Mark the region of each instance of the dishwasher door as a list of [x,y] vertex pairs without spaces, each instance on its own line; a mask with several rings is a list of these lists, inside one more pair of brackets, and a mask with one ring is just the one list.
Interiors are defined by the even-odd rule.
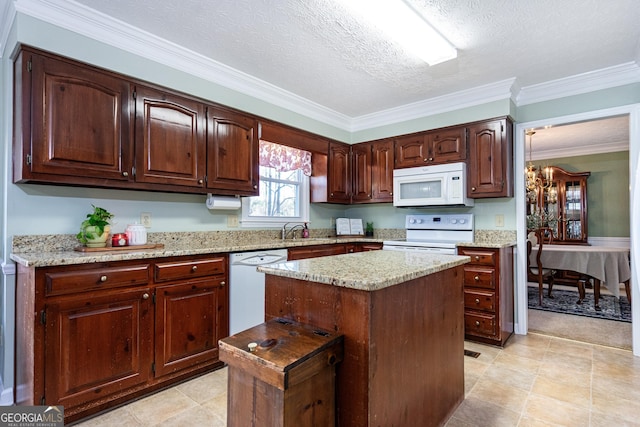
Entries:
[[287,249],[282,249],[235,253],[230,254],[229,301],[229,330],[231,335],[265,322],[265,293],[264,274],[256,270],[257,266],[285,262],[287,258]]

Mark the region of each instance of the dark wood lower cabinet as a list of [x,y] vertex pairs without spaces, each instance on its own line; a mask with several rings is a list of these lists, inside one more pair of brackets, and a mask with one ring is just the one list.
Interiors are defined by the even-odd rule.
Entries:
[[37,268],[18,265],[16,296],[16,356],[14,393],[17,405],[65,405],[65,423],[72,422],[158,389],[222,366],[218,350],[218,339],[228,336],[228,262],[226,254],[153,259],[147,262],[139,260]]
[[358,252],[382,249],[382,243],[372,242],[356,242],[352,243],[347,243],[327,244],[298,247],[288,248],[288,261],[319,257],[344,254]]
[[471,247],[458,247],[458,254],[471,257],[471,262],[464,265],[464,294],[465,308],[464,312],[465,326],[465,339],[494,345],[503,346],[514,331],[513,247],[499,248]]

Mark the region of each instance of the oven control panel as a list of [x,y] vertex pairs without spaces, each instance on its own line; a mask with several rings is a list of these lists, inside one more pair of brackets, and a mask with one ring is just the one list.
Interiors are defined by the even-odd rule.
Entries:
[[407,215],[405,227],[407,229],[420,229],[443,230],[474,230],[473,213],[467,213],[465,214],[421,214]]

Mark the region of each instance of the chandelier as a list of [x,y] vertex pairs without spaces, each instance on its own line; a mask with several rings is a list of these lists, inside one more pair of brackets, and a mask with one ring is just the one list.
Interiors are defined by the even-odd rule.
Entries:
[[532,160],[532,136],[537,132],[530,130],[525,133],[529,138],[529,162],[525,171],[526,173],[526,182],[527,198],[532,202],[537,202],[540,191],[548,190],[546,196],[548,203],[557,203],[557,192],[553,184],[553,172],[552,168],[548,167],[543,168],[534,166]]

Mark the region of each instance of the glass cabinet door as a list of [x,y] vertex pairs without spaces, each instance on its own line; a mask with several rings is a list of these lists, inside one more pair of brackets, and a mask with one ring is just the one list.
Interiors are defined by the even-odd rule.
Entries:
[[[549,226],[554,230],[554,243],[577,244],[588,244],[587,192],[587,179],[591,172],[569,172],[557,167],[551,167],[553,171],[553,186],[545,191],[545,206],[549,213],[555,212],[557,221]],[[555,198],[556,204],[549,203]],[[557,197],[552,193],[557,191]]]

